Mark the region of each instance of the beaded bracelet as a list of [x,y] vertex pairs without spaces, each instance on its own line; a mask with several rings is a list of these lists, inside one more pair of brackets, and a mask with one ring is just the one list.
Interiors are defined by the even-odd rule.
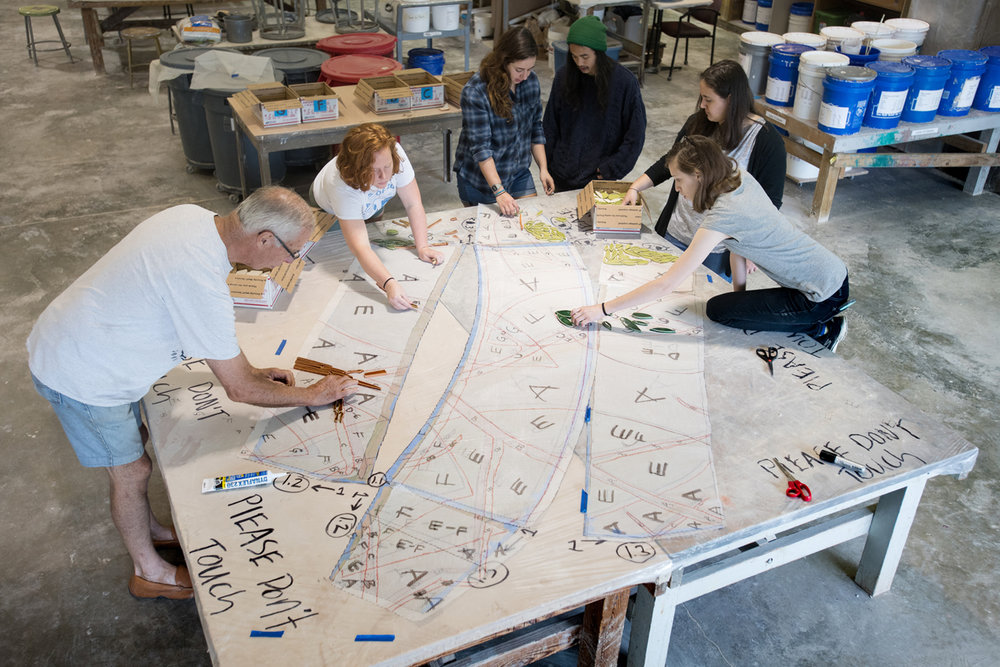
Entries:
[[389,276],[383,283],[381,287],[381,288],[384,292],[387,284],[390,280],[394,280],[394,276]]

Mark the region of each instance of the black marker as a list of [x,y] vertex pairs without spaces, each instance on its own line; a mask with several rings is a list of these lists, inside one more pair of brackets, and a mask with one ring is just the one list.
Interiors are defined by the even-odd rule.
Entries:
[[834,463],[838,465],[851,470],[859,474],[864,473],[866,469],[865,467],[857,463],[851,461],[839,455],[832,451],[826,450],[820,450],[819,455],[821,460],[828,463]]

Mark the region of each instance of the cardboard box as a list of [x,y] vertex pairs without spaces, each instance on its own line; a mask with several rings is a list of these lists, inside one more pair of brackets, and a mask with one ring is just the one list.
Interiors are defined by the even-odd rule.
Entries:
[[251,102],[257,117],[265,127],[293,125],[301,123],[301,104],[296,94],[282,84],[278,83],[249,84],[247,91],[251,97]]
[[403,70],[395,73],[395,77],[410,87],[412,98],[412,108],[417,109],[442,107],[446,104],[443,81],[440,77],[433,75],[421,68]]
[[244,266],[234,266],[227,278],[227,282],[235,306],[268,309],[272,308],[283,290],[292,293],[305,264],[304,257],[331,227],[335,220],[332,216],[322,211],[317,211],[314,232],[300,250],[299,258],[291,262],[285,262],[269,270],[254,270]]
[[339,113],[339,95],[325,82],[292,84],[288,88],[298,96],[301,106],[301,119],[303,123],[338,119]]
[[411,110],[412,104],[412,92],[408,86],[393,75],[377,77],[364,78],[359,81],[355,88],[355,95],[366,105],[376,113],[386,113]]
[[641,234],[643,212],[646,205],[642,195],[638,194],[638,205],[627,206],[620,204],[602,204],[597,201],[594,191],[611,192],[620,192],[623,197],[631,183],[627,181],[613,181],[593,180],[577,194],[577,209],[578,217],[582,222],[588,214],[595,234],[600,238],[634,238]]
[[457,107],[460,107],[462,90],[466,84],[476,72],[474,71],[468,71],[464,72],[451,74],[446,74],[442,76],[445,92],[447,102]]

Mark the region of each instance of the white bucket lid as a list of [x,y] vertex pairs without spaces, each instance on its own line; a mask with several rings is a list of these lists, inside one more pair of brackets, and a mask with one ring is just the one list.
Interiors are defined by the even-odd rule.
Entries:
[[805,52],[800,55],[799,66],[799,70],[807,69],[811,69],[819,70],[828,67],[849,65],[850,59],[847,55],[835,52],[818,50]]
[[740,41],[750,45],[759,46],[771,46],[775,44],[779,44],[784,42],[783,36],[777,34],[763,31],[748,31],[741,34]]
[[886,24],[872,21],[856,21],[851,24],[851,27],[864,33],[870,37],[885,38],[891,37],[896,28]]
[[909,56],[917,51],[917,44],[911,41],[898,39],[876,39],[871,42],[873,47],[879,49],[882,53],[897,54],[905,53]]
[[929,30],[930,25],[926,22],[918,19],[904,18],[893,18],[885,21],[885,25],[891,26],[895,30],[902,30],[912,32],[925,32]]
[[802,44],[819,48],[823,48],[827,42],[826,38],[818,34],[802,32],[788,32],[781,36],[786,43]]
[[844,26],[826,26],[819,33],[824,36],[830,41],[838,43],[845,42],[852,42],[861,43],[865,37],[865,33],[853,28]]

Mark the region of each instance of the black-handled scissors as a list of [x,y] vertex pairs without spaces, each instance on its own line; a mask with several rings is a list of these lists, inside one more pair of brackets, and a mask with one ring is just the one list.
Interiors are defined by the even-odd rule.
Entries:
[[792,474],[776,457],[772,459],[785,475],[789,479],[788,486],[786,490],[786,495],[793,498],[797,497],[806,502],[811,501],[812,496],[809,487],[795,478]]
[[772,346],[770,347],[760,347],[755,350],[758,357],[767,363],[771,376],[774,376],[773,367],[773,362],[777,357],[777,348]]

